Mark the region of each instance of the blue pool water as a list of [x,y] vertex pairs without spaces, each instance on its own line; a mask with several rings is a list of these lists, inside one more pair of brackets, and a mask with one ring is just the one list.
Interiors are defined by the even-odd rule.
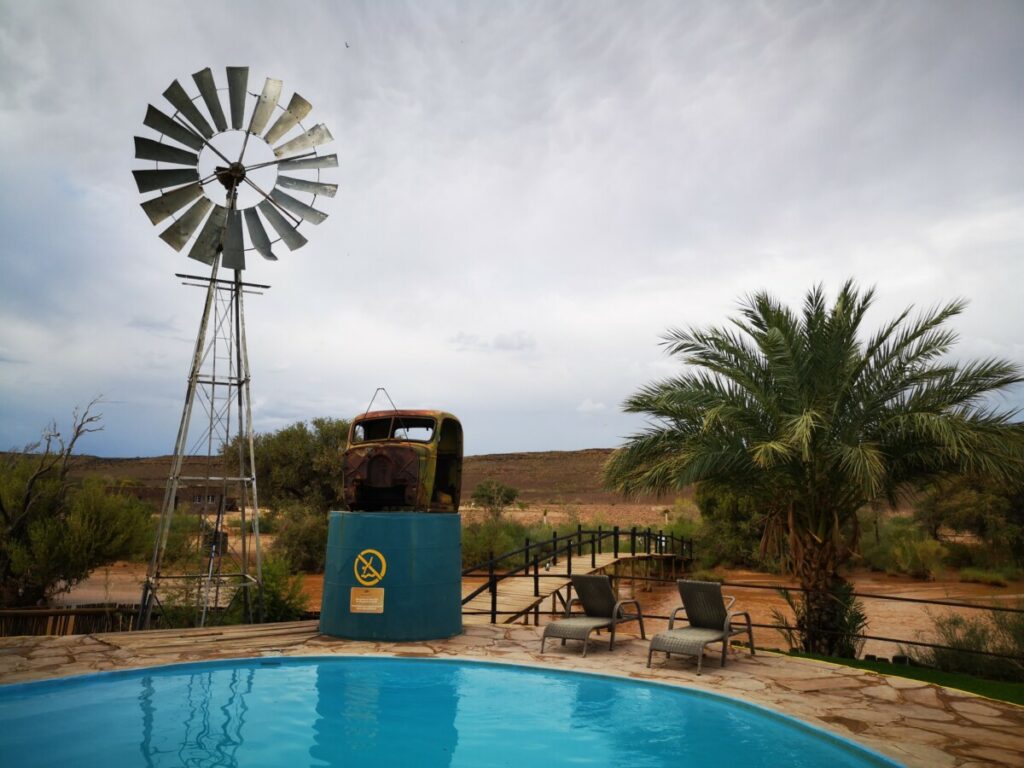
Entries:
[[482,766],[686,766],[798,766],[835,768],[895,765],[879,756],[787,718],[728,699],[674,688],[606,677],[500,665],[447,661],[332,657],[328,658],[250,659],[162,667],[0,687],[0,766],[193,766],[346,766],[350,768]]

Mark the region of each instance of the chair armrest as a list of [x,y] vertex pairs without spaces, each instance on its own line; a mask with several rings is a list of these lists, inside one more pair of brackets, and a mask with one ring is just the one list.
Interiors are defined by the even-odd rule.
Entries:
[[571,615],[573,605],[578,603],[582,606],[582,601],[578,598],[571,598],[569,602],[566,606],[564,617],[569,618]]
[[669,630],[673,629],[678,614],[681,612],[685,613],[685,607],[680,606],[673,610],[669,620],[668,628]]
[[[613,614],[612,618],[619,619],[635,619],[642,614],[642,610],[639,601],[635,599],[619,600],[613,608]],[[636,609],[636,614],[629,614],[623,615],[621,610],[624,606],[630,604],[635,605]]]
[[727,601],[725,607],[727,611],[732,607],[736,600],[736,596],[727,596],[723,595],[723,598]]
[[731,629],[732,621],[734,617],[738,617],[740,616],[745,617],[746,623],[748,628],[752,628],[751,618],[749,612],[745,611],[737,611],[735,612],[728,612],[726,617],[724,630],[728,633]]

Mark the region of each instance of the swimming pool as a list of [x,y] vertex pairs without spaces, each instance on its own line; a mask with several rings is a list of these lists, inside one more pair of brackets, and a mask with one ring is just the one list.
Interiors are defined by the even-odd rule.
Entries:
[[390,766],[629,766],[637,768],[652,766],[891,766],[896,764],[843,740],[774,713],[725,698],[668,686],[587,674],[475,662],[354,657],[247,659],[157,667],[0,687],[0,766],[341,766],[371,768]]

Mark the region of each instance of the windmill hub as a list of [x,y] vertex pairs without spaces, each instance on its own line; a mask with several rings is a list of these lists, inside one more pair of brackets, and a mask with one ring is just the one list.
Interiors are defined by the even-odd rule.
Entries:
[[239,186],[246,176],[246,169],[240,162],[236,162],[227,167],[219,166],[215,169],[216,176],[218,180],[225,188],[230,190]]

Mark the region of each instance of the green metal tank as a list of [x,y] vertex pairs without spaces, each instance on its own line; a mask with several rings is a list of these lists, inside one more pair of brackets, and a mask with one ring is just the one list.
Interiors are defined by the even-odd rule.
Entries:
[[335,512],[330,513],[328,542],[319,630],[325,634],[349,639],[395,641],[441,639],[461,634],[461,516],[457,514],[428,514],[416,512]]

